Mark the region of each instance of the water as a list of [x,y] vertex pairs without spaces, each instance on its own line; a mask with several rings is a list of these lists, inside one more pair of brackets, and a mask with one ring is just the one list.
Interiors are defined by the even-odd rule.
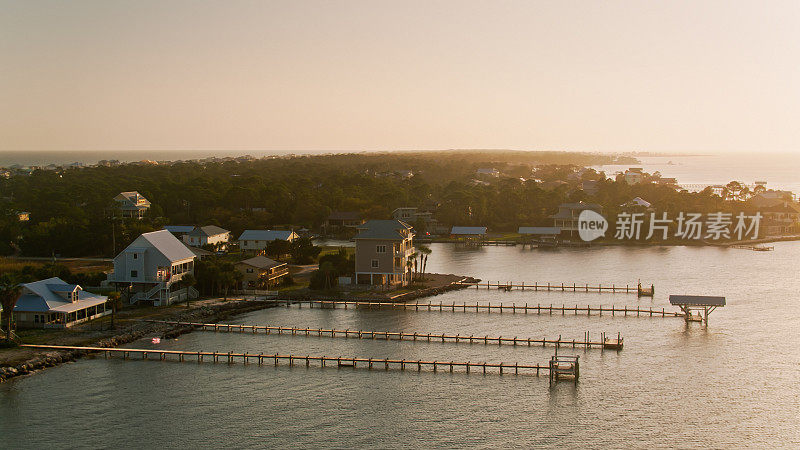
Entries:
[[[642,162],[636,167],[642,167],[646,173],[660,172],[663,177],[676,178],[679,184],[702,185],[724,185],[734,180],[752,185],[757,181],[767,181],[768,189],[787,190],[800,194],[800,183],[796,174],[800,171],[800,155],[795,154],[761,153],[747,154],[678,156],[637,157]],[[617,172],[623,172],[633,165],[612,165],[594,166],[595,169],[605,171],[610,178]]]
[[[436,297],[431,301],[630,305],[671,309],[666,298],[671,293],[727,295],[729,305],[712,313],[708,329],[673,318],[662,318],[409,311],[276,308],[246,314],[229,322],[240,323],[374,330],[398,330],[505,336],[581,338],[587,329],[597,338],[600,332],[623,333],[626,346],[622,352],[575,349],[581,357],[581,382],[549,386],[547,377],[317,368],[258,365],[85,359],[0,385],[0,434],[11,447],[63,446],[112,447],[260,446],[327,447],[604,447],[795,447],[800,444],[798,384],[800,311],[796,267],[800,242],[775,243],[775,252],[686,247],[564,249],[544,251],[507,247],[468,248],[433,243],[429,264],[430,271],[473,275],[493,281],[520,281],[635,284],[638,278],[656,285],[656,298],[637,299],[635,295],[464,290]],[[158,348],[177,349],[473,361],[545,363],[553,348],[382,341],[196,332],[162,343]],[[130,346],[154,346],[146,339]]]

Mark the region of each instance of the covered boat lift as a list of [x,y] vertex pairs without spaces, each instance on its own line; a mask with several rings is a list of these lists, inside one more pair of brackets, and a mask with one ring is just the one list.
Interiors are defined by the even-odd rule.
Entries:
[[[709,314],[718,307],[724,307],[726,303],[726,298],[721,296],[674,295],[670,295],[669,300],[672,305],[679,307],[684,314],[686,322],[695,321],[704,323],[707,327]],[[697,311],[696,315],[693,311]]]

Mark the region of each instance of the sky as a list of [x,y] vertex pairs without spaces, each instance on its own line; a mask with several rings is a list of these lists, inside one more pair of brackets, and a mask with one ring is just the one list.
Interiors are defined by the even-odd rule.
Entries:
[[800,4],[797,0],[544,1],[328,1],[74,0],[70,1],[0,0],[0,150],[130,150],[349,151],[494,148],[530,150],[692,152],[800,152]]

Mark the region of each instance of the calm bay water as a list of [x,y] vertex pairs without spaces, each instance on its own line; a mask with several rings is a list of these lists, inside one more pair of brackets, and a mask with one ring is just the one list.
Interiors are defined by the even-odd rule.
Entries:
[[[653,318],[395,311],[277,308],[245,314],[229,322],[238,323],[513,336],[581,338],[584,332],[622,332],[626,346],[622,352],[575,349],[581,357],[581,379],[577,386],[567,382],[549,387],[547,377],[450,374],[255,365],[85,359],[0,385],[0,434],[6,447],[110,447],[261,446],[417,448],[438,447],[796,447],[800,442],[800,303],[796,261],[800,255],[799,242],[776,243],[774,252],[695,247],[566,249],[543,251],[506,247],[472,249],[434,243],[429,271],[470,275],[495,281],[521,281],[635,284],[638,279],[656,285],[656,298],[637,299],[635,295],[464,290],[436,297],[431,301],[630,305],[668,307],[667,296],[676,293],[726,295],[729,305],[712,313],[708,329],[676,318]],[[195,332],[161,344],[158,348],[425,359],[545,363],[554,350],[550,348],[402,342]],[[135,343],[131,347],[153,346],[148,340]]]

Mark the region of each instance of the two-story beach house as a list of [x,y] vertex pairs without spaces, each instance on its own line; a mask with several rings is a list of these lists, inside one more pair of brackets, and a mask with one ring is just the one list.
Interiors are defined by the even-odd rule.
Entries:
[[208,225],[210,226],[196,227],[190,232],[183,236],[183,241],[187,244],[194,247],[202,247],[206,245],[212,245],[219,250],[225,250],[230,239],[230,231],[221,228],[213,225]]
[[127,292],[131,303],[142,301],[152,302],[155,306],[164,305],[196,297],[198,293],[194,288],[182,286],[180,282],[185,275],[194,273],[195,254],[167,230],[161,230],[142,234],[118,255],[114,259],[114,271],[108,275],[108,281],[114,284],[121,292]]
[[400,285],[404,286],[410,284],[412,280],[412,270],[407,266],[407,262],[414,251],[412,226],[402,221],[396,220],[371,220],[358,227],[358,233],[354,239],[356,243],[355,260],[355,275],[357,284],[381,285],[387,287]]
[[299,237],[293,230],[246,230],[239,236],[238,240],[241,250],[246,251],[262,251],[266,249],[267,244],[275,240],[280,240],[292,242]]
[[559,205],[559,209],[557,214],[550,216],[554,221],[554,226],[560,228],[562,235],[570,237],[578,235],[578,220],[581,213],[585,210],[591,210],[602,215],[602,206],[598,204],[579,202],[574,203],[564,203]]
[[114,198],[118,208],[121,212],[122,217],[127,218],[134,218],[141,219],[149,208],[151,203],[136,191],[131,191],[127,192],[122,192]]
[[241,289],[262,289],[271,287],[279,284],[284,277],[289,274],[287,263],[277,262],[264,256],[256,256],[236,263],[236,268],[243,274]]
[[54,277],[34,282],[22,284],[22,293],[13,310],[13,315],[18,327],[23,328],[67,328],[80,323],[109,314],[112,310],[106,307],[107,297],[84,291],[79,285],[70,284],[57,277]]

